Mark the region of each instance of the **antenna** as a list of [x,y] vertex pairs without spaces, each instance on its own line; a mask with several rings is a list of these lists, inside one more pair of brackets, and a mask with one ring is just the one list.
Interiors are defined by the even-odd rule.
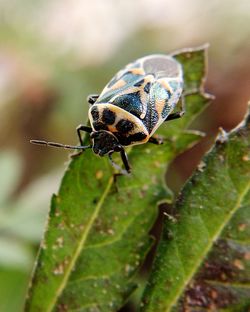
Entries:
[[42,145],[51,147],[60,148],[76,150],[84,150],[92,147],[91,145],[83,146],[79,146],[67,145],[59,143],[53,142],[49,142],[41,140],[30,140],[30,143],[38,145]]

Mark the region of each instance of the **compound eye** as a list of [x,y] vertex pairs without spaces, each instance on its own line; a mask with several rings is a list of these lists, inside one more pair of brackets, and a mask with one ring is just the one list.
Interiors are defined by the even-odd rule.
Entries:
[[132,130],[133,130],[134,126],[134,123],[129,120],[123,119],[122,119],[117,123],[116,127],[118,131],[122,133],[126,133]]

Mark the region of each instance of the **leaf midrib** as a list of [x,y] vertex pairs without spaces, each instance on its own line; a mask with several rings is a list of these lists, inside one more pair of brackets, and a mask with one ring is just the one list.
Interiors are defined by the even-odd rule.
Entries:
[[197,257],[198,261],[194,267],[190,272],[183,283],[176,295],[173,299],[171,303],[164,312],[169,312],[177,302],[179,299],[185,288],[189,283],[195,274],[195,273],[202,263],[203,263],[204,259],[212,247],[214,243],[219,237],[221,233],[225,227],[231,219],[237,210],[240,208],[245,196],[248,192],[250,189],[250,181],[243,190],[241,194],[239,194],[239,196],[233,209],[228,214],[228,216],[218,229],[218,230],[215,234],[210,240],[210,241],[207,246],[204,250],[200,257]]
[[94,222],[100,210],[105,199],[108,194],[110,189],[113,182],[113,177],[111,177],[108,182],[106,188],[98,202],[94,211],[82,234],[82,235],[76,249],[66,270],[64,276],[58,289],[50,304],[49,304],[47,309],[46,312],[50,312],[53,308],[65,287],[69,278],[71,272],[77,260],[80,253],[81,253],[82,249]]

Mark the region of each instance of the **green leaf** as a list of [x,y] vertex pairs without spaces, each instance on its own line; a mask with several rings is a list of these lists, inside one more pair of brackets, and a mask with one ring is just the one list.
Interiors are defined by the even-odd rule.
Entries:
[[[157,202],[166,198],[170,198],[170,191],[165,187],[163,182],[166,165],[170,163],[176,155],[191,146],[200,139],[201,133],[186,130],[192,120],[207,104],[209,97],[199,93],[186,96],[187,109],[195,114],[187,113],[183,120],[174,121],[175,126],[162,126],[160,132],[166,139],[165,144],[158,146],[148,144],[137,146],[130,150],[129,157],[133,169],[132,175],[119,177],[114,181],[112,169],[106,158],[97,158],[90,150],[71,161],[62,181],[58,195],[53,197],[44,240],[41,246],[26,305],[25,311],[79,310],[84,311],[115,311],[123,305],[136,286],[134,277],[152,244],[152,239],[147,235],[158,214]],[[191,52],[189,59],[184,59],[184,63],[192,61],[198,53],[203,55],[201,61],[204,65],[204,48],[200,51]],[[187,66],[185,73],[188,85],[189,77],[188,70],[192,70]],[[201,80],[197,72],[197,83]]]
[[[184,75],[184,89],[186,93],[188,93],[195,90],[203,90],[206,74],[207,66],[206,62],[207,60],[208,59],[204,58],[203,51],[207,49],[208,48],[208,44],[207,44],[195,49],[186,49],[181,51],[181,53],[173,53],[172,55],[183,65]],[[196,51],[195,56],[194,55],[194,51]]]
[[25,295],[25,291],[27,287],[28,275],[25,271],[17,269],[0,267],[0,290],[1,288],[0,297],[0,311],[9,312],[21,312]]
[[[159,245],[157,255],[152,273],[144,294],[142,311],[182,311],[186,309],[194,311],[206,311],[211,308],[215,311],[246,311],[250,304],[249,289],[250,285],[249,262],[250,252],[249,231],[250,193],[250,114],[246,119],[245,124],[228,134],[222,133],[212,150],[207,154],[198,169],[184,187],[176,203],[176,223],[165,222],[163,236]],[[196,277],[199,268],[203,263],[203,267]]]

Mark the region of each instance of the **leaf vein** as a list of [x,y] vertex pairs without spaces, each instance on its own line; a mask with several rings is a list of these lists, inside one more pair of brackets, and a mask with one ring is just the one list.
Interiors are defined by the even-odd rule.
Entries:
[[113,178],[110,178],[108,182],[107,186],[103,194],[97,204],[92,216],[87,224],[79,241],[66,270],[63,278],[61,284],[57,290],[55,295],[53,299],[49,305],[48,306],[47,311],[51,311],[56,303],[63,290],[65,286],[68,281],[70,274],[76,262],[84,244],[87,238],[90,231],[91,227],[95,220],[106,197],[110,189],[113,182]]
[[241,204],[244,199],[245,196],[248,192],[250,188],[250,181],[239,195],[235,205],[231,211],[225,219],[225,220],[221,225],[213,236],[213,239],[210,240],[207,245],[202,254],[197,259],[196,265],[194,265],[192,270],[187,275],[186,281],[181,286],[179,290],[178,290],[174,299],[170,304],[165,311],[170,311],[177,302],[177,301],[182,293],[187,284],[189,284],[189,283],[195,274],[195,273],[202,263],[213,245],[213,244],[218,238],[226,225],[230,220],[235,212],[240,208]]

